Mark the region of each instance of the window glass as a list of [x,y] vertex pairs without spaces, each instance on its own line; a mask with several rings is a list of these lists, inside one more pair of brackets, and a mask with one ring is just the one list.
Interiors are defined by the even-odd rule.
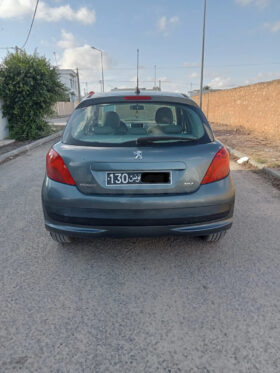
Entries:
[[161,136],[163,142],[173,142],[180,138],[184,138],[195,141],[209,142],[209,137],[203,121],[203,117],[198,108],[189,105],[181,104],[176,104],[145,102],[121,102],[123,103],[103,104],[98,104],[76,109],[72,115],[67,126],[64,136],[63,141],[70,144],[99,145],[135,145],[137,138]]

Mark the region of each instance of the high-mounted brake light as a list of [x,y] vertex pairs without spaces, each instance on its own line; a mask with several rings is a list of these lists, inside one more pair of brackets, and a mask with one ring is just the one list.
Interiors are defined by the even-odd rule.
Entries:
[[126,99],[124,100],[135,101],[133,100],[140,101],[151,100],[151,96],[142,96],[136,95],[138,96],[127,96],[123,97]]
[[51,179],[58,182],[70,185],[76,185],[76,184],[70,173],[61,156],[52,148],[51,148],[47,154],[46,157],[46,168],[47,176]]
[[218,151],[212,161],[201,183],[202,184],[206,184],[214,182],[220,180],[224,178],[228,175],[230,171],[229,162],[229,153],[224,147]]
[[90,91],[88,94],[87,98],[89,98],[95,94],[95,92],[94,91]]

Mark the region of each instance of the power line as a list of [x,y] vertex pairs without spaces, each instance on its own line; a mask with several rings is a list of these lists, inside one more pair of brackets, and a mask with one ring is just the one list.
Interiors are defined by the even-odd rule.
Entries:
[[29,30],[27,37],[22,47],[21,48],[23,49],[27,43],[29,39],[30,34],[33,26],[37,10],[38,4],[39,4],[39,0],[37,0],[33,15],[31,24]]

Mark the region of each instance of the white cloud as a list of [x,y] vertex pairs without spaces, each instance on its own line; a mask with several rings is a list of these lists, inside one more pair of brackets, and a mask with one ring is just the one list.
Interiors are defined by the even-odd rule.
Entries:
[[76,43],[75,38],[73,34],[64,30],[62,30],[61,33],[61,40],[58,41],[57,44],[58,47],[64,49],[71,48],[75,47]]
[[264,7],[268,6],[271,0],[236,0],[237,3],[243,6],[246,6],[251,4],[255,5],[260,8],[264,8]]
[[48,21],[52,21],[56,22],[65,19],[71,21],[77,21],[86,24],[91,24],[95,22],[96,18],[95,11],[89,9],[85,7],[80,8],[76,11],[71,8],[70,5],[66,5],[57,7],[50,7],[43,2],[40,2],[38,8],[38,13],[37,15],[38,19],[42,19]]
[[174,25],[178,23],[179,21],[179,17],[177,16],[173,16],[169,18],[167,16],[163,16],[159,18],[157,22],[157,27],[160,32],[165,35],[168,35],[171,25]]
[[229,84],[230,86],[231,78],[229,77],[216,76],[215,78],[210,81],[207,85],[214,89],[219,89],[227,87]]
[[271,80],[278,79],[280,78],[280,71],[276,72],[260,72],[255,76],[245,80],[244,83],[245,84],[252,84]]
[[199,74],[196,72],[194,72],[190,74],[189,77],[190,78],[194,79],[199,77]]
[[178,16],[174,16],[170,18],[169,21],[171,23],[175,24],[179,22],[179,17]]
[[[69,4],[65,5],[57,6],[52,7],[45,3],[46,2],[41,1],[38,6],[36,18],[39,19],[51,22],[56,22],[61,20],[76,21],[86,24],[90,24],[94,23],[96,19],[96,15],[94,10],[91,10],[86,7],[82,7],[77,10],[72,9]],[[36,0],[0,0],[0,18],[6,19],[13,18],[21,18],[33,14],[35,8]]]
[[165,32],[167,27],[167,18],[166,16],[162,16],[158,21],[158,28],[161,32]]
[[[97,51],[91,48],[90,44],[85,44],[81,45],[77,42],[73,34],[62,29],[61,35],[61,39],[57,42],[57,46],[62,49],[62,53],[58,61],[59,68],[67,68],[74,69],[78,66],[80,73],[81,82],[88,82],[90,90],[99,91],[99,86],[98,82],[101,78],[100,63],[100,52]],[[105,52],[103,52],[103,58],[104,70],[105,72],[110,68],[112,63],[109,55]],[[105,85],[106,83],[106,75],[105,77]]]
[[31,13],[35,6],[36,2],[36,0],[1,0],[0,3],[0,18],[15,18],[22,17],[26,15]]
[[280,21],[273,23],[265,23],[264,26],[265,28],[274,33],[278,32],[279,30],[280,32]]

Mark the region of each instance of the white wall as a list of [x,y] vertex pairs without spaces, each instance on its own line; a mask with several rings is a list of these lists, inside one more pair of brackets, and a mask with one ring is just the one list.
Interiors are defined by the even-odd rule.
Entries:
[[77,101],[78,99],[78,85],[77,76],[75,72],[75,71],[68,69],[62,69],[58,70],[60,81],[68,88],[70,92],[74,92],[74,94],[73,96],[69,94],[70,101],[73,102]]
[[3,102],[0,98],[0,140],[7,138],[9,135],[8,123],[7,118],[3,118],[2,113],[2,104]]

